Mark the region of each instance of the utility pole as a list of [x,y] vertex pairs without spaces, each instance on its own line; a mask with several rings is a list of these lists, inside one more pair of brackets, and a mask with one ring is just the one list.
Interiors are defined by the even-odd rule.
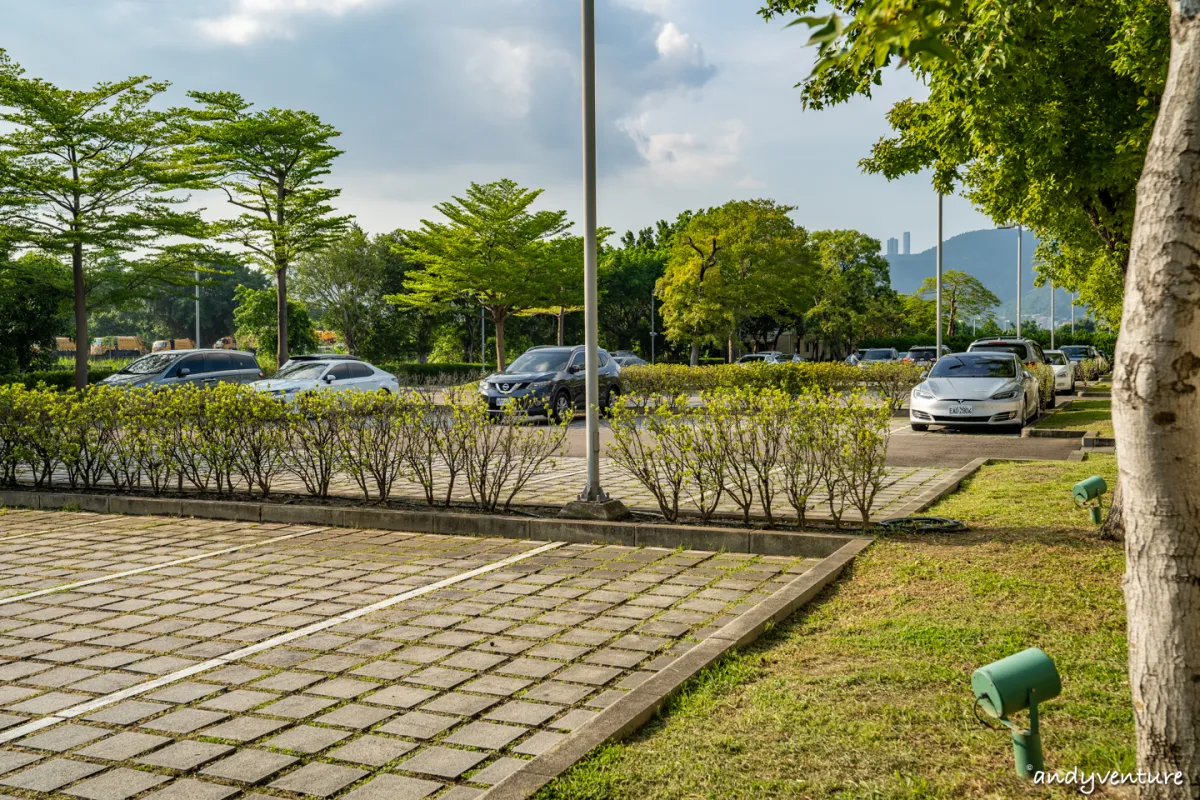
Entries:
[[195,279],[196,283],[195,288],[195,348],[201,348],[200,333],[201,320],[200,313],[200,274],[197,269],[195,272]]
[[655,363],[655,339],[657,334],[655,330],[655,296],[653,288],[650,299],[650,353],[651,357],[650,361],[651,365]]
[[1019,223],[1016,227],[1018,235],[1017,250],[1017,308],[1016,333],[1017,337],[1021,337],[1022,313],[1021,305],[1022,303],[1022,261],[1023,227]]
[[1074,292],[1072,296],[1071,313],[1071,328],[1072,338],[1075,334],[1075,312],[1078,296],[1078,292]]
[[586,444],[587,482],[582,492],[561,511],[562,516],[610,520],[629,516],[629,512],[620,501],[610,499],[601,488],[599,469],[600,442],[599,415],[600,394],[598,369],[599,351],[598,345],[597,230],[596,149],[596,72],[595,49],[595,0],[581,0],[582,24],[583,121],[584,237],[585,366],[586,372]]
[[943,324],[942,282],[943,274],[943,194],[939,191],[937,203],[937,238],[936,261],[936,341],[935,362],[940,359],[942,354],[943,338],[942,334]]
[[481,367],[481,371],[486,371],[486,310],[485,306],[481,303],[481,341],[480,345]]
[[1050,282],[1051,304],[1050,308],[1051,312],[1050,329],[1051,327],[1051,340],[1050,344],[1052,350],[1056,349],[1055,344],[1055,305],[1054,286],[1053,282]]

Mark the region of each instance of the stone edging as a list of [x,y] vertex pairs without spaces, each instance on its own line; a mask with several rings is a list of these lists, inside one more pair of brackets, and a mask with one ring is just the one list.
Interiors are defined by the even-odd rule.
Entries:
[[480,796],[480,800],[525,800],[602,744],[620,739],[632,733],[649,721],[668,699],[678,693],[684,683],[734,649],[743,648],[756,640],[772,625],[786,618],[815,597],[840,575],[852,559],[872,543],[870,539],[856,538],[694,647],[543,754],[538,756]]
[[1083,434],[1082,447],[1087,448],[1112,447],[1116,447],[1116,442],[1115,438],[1098,436],[1097,431],[1088,431]]
[[1027,428],[1022,431],[1022,436],[1026,438],[1048,438],[1071,439],[1080,439],[1085,435],[1085,431],[1077,430],[1058,429],[1046,428],[1039,429],[1031,428]]
[[139,497],[104,493],[80,493],[0,490],[0,506],[46,509],[70,508],[97,513],[203,518],[251,522],[317,525],[333,527],[581,543],[602,543],[635,546],[677,548],[802,557],[825,558],[858,537],[850,533],[800,533],[701,526],[595,521],[374,508],[222,501],[195,499]]
[[985,458],[978,458],[964,466],[942,477],[929,488],[901,507],[895,513],[894,517],[902,517],[916,515],[932,506],[939,500],[957,490],[963,480],[971,476],[991,459]]

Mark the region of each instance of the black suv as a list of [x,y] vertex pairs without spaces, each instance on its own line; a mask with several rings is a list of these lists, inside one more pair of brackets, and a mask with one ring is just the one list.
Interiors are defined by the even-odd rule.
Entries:
[[[584,409],[586,402],[585,350],[583,346],[567,347],[548,346],[532,348],[515,360],[502,372],[489,375],[480,382],[479,391],[488,403],[489,413],[500,415],[516,399],[527,398],[528,407],[522,404],[522,411],[530,415],[548,416],[556,420],[570,416],[574,410]],[[623,392],[619,366],[604,349],[599,350],[600,408],[604,412]]]

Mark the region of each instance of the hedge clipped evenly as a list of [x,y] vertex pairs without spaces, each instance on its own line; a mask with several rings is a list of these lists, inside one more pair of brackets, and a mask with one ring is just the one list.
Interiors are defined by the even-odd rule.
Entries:
[[396,376],[400,383],[408,385],[444,384],[449,385],[465,383],[479,378],[484,374],[481,365],[466,363],[431,363],[393,362],[380,364],[379,368]]
[[639,408],[646,408],[668,398],[720,389],[752,388],[762,391],[777,390],[794,397],[813,389],[829,392],[848,392],[859,388],[868,390],[887,402],[891,410],[898,409],[911,391],[922,380],[923,368],[914,364],[892,363],[859,367],[839,362],[816,363],[756,364],[751,365],[731,364],[694,367],[679,365],[648,365],[623,368],[621,374],[625,382],[626,394]]
[[430,393],[414,391],[400,395],[345,392],[301,393],[292,404],[241,385],[225,384],[209,389],[186,386],[163,390],[93,387],[84,392],[52,390],[0,384],[0,485],[16,485],[21,476],[28,476],[37,488],[49,488],[60,475],[73,490],[110,483],[124,490],[145,489],[154,494],[187,488],[224,494],[234,492],[235,482],[252,495],[268,496],[281,477],[297,478],[312,497],[326,498],[336,474],[350,475],[366,500],[387,501],[397,480],[407,478],[422,486],[427,502],[450,504],[455,479],[465,475],[475,505],[486,512],[508,507],[536,472],[564,452],[568,422],[519,431],[515,414],[495,424],[475,394],[450,391],[448,407],[435,405]]
[[[65,391],[74,387],[74,369],[48,369],[46,370],[34,370],[21,373],[0,374],[0,385],[9,384],[20,384],[30,388],[43,384],[50,388],[59,389]],[[102,367],[90,367],[88,374],[88,384],[94,384],[114,373],[117,368],[109,366]]]
[[778,499],[785,496],[803,527],[806,505],[816,496],[826,503],[838,527],[845,507],[857,510],[865,527],[886,475],[885,466],[891,411],[859,390],[846,395],[824,389],[808,388],[794,395],[777,388],[761,390],[744,387],[703,391],[701,408],[689,407],[685,396],[665,398],[651,406],[645,415],[630,406],[610,409],[613,440],[608,452],[618,468],[635,479],[653,495],[663,516],[670,522],[679,519],[681,498],[690,499],[702,520],[710,520],[725,496],[739,508],[744,522],[749,522],[751,510],[757,503],[769,525],[776,521]]
[[1055,376],[1053,368],[1049,364],[1038,362],[1024,367],[1038,380],[1039,392],[1039,408],[1043,409],[1053,407],[1055,403]]

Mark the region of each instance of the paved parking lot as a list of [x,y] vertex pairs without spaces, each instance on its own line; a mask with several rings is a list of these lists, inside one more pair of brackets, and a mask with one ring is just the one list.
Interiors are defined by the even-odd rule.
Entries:
[[217,800],[234,797],[349,797],[355,800],[471,799],[559,741],[687,650],[817,562],[790,558],[194,520],[0,510],[0,796],[104,799]]

